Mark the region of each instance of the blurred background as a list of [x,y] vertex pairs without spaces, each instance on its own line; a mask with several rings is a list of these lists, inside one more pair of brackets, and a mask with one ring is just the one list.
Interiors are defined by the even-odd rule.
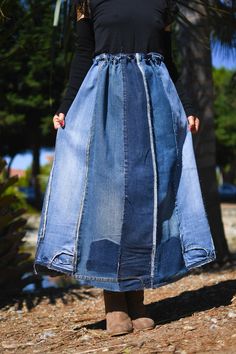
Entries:
[[[0,0],[0,201],[0,287],[4,293],[11,294],[23,291],[36,291],[46,287],[63,287],[75,284],[73,280],[63,276],[54,278],[34,276],[32,263],[37,239],[37,232],[44,193],[53,159],[56,132],[53,127],[52,118],[57,109],[66,86],[74,47],[73,22],[71,18],[71,1],[57,0]],[[207,0],[185,1],[178,1],[181,11],[174,25],[173,40],[173,54],[177,65],[200,113],[201,125],[200,132],[194,137],[194,145],[204,201],[217,252],[217,261],[211,267],[223,267],[233,261],[236,250],[236,47],[236,9],[234,1]]]

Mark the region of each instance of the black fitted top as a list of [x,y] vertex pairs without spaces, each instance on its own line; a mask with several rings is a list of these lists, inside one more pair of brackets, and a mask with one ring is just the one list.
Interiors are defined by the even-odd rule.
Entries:
[[177,90],[187,116],[192,115],[198,115],[192,100],[182,82],[182,75],[178,72],[172,57],[171,32],[163,29],[173,22],[180,10],[175,1],[171,0],[150,0],[146,1],[140,0],[77,0],[78,6],[82,8],[82,12],[86,16],[76,21],[75,32],[75,50],[70,69],[70,74],[65,94],[57,113],[62,113],[66,114],[72,103],[82,82],[93,62],[92,58],[101,53],[111,53],[160,52],[164,57],[164,61]]

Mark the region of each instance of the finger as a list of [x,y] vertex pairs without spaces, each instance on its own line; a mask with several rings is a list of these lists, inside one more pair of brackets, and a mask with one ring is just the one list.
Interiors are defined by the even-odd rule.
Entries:
[[65,115],[62,113],[60,113],[59,116],[59,121],[62,127],[63,125],[64,127],[64,121]]
[[59,124],[59,126],[64,126],[64,121],[62,121],[58,115],[56,115],[53,117],[53,121],[54,125],[57,124]]
[[54,115],[56,116],[53,117],[53,121],[55,121],[59,122],[59,116]]
[[197,132],[199,128],[199,124],[200,122],[198,117],[196,116],[189,116],[188,119],[189,125],[189,129],[191,132],[192,133],[197,133]]
[[54,115],[53,122],[54,126],[55,126],[59,125],[60,127],[60,124],[59,117],[55,117]]
[[61,124],[59,123],[54,123],[54,128],[57,129],[61,127]]
[[60,122],[59,122],[58,118],[55,118],[53,121],[54,127],[61,126]]
[[194,116],[189,116],[188,118],[188,122],[190,126],[190,127],[194,126],[195,122]]
[[200,122],[199,118],[196,118],[195,124],[197,132],[199,129]]
[[55,121],[59,122],[59,116],[58,115],[54,115],[53,120],[52,118],[53,122],[57,122]]
[[65,116],[63,115],[65,114],[61,113],[59,115],[59,120],[62,121],[63,121]]
[[199,123],[200,123],[198,118],[196,117],[195,116],[194,126],[193,126],[191,131],[194,133],[197,133],[199,128]]

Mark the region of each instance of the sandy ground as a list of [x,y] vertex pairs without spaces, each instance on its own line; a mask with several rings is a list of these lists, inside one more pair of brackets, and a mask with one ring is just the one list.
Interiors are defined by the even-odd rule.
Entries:
[[[45,354],[50,353],[70,354],[79,353],[138,353],[177,353],[181,354],[196,353],[236,353],[236,265],[231,264],[220,270],[200,269],[196,270],[188,276],[176,282],[155,290],[145,290],[145,302],[147,310],[156,323],[155,329],[145,332],[135,332],[121,337],[111,337],[105,332],[104,307],[101,289],[71,287],[67,289],[46,289],[34,294],[23,294],[19,297],[14,299],[5,299],[0,308],[0,353],[41,353]],[[236,251],[235,233],[236,219],[236,206],[227,206],[223,211],[224,224],[231,250]]]

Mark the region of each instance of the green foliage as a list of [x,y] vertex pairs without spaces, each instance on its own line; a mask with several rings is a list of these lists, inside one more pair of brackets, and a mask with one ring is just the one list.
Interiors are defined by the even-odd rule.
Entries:
[[[3,24],[0,29],[0,94],[1,98],[0,105],[0,155],[13,157],[18,153],[26,151],[32,151],[34,162],[31,171],[31,181],[35,190],[35,207],[39,208],[41,192],[40,188],[41,182],[40,178],[39,153],[41,147],[50,147],[54,146],[56,134],[52,124],[52,117],[59,105],[61,93],[65,87],[65,82],[68,76],[68,71],[71,54],[70,49],[66,55],[62,47],[62,29],[61,23],[58,28],[53,27],[53,20],[55,1],[41,0],[24,1],[14,0],[3,1],[0,8],[5,16],[2,20]],[[70,26],[72,20],[68,18],[66,37],[66,42],[70,44]],[[64,24],[63,13],[60,22]],[[46,182],[42,181],[43,187]]]
[[[1,98],[0,105],[0,155],[13,157],[18,153],[26,151],[32,151],[33,159],[33,165],[31,171],[31,180],[35,193],[35,207],[39,208],[41,195],[39,176],[40,171],[39,160],[39,152],[41,147],[53,147],[56,135],[52,122],[52,117],[56,111],[59,104],[61,94],[65,86],[65,80],[68,76],[68,69],[72,51],[68,51],[66,57],[61,42],[62,35],[61,24],[58,28],[53,27],[53,20],[55,1],[41,0],[24,1],[14,0],[3,1],[0,8],[5,16],[2,20],[3,24],[0,29],[0,94]],[[70,43],[70,31],[66,32],[67,42]],[[60,23],[64,22],[62,13]],[[67,25],[67,30],[71,27]]]
[[[228,70],[223,68],[219,69],[213,69],[213,75],[215,91],[215,101],[214,105],[215,111],[215,127],[217,143],[217,159],[218,163],[226,172],[232,176],[231,179],[235,179],[236,175],[235,167],[236,163],[236,72]],[[233,180],[229,181],[233,183]]]
[[3,294],[15,294],[22,290],[26,285],[33,280],[29,277],[24,277],[25,273],[32,269],[32,263],[29,259],[31,254],[21,252],[20,249],[24,242],[22,240],[25,235],[25,227],[26,221],[22,216],[25,211],[22,207],[19,199],[12,189],[15,185],[18,179],[16,176],[8,178],[6,178],[5,168],[6,162],[0,159],[0,286]]
[[[1,153],[12,155],[16,153],[32,147],[36,140],[39,145],[43,142],[42,125],[42,121],[49,117],[53,101],[50,94],[51,58],[52,20],[53,12],[53,8],[47,0],[41,1],[6,1],[4,5],[3,12],[7,14],[8,18],[5,22],[0,32],[1,38],[0,55],[1,59],[0,64],[1,78],[0,82],[2,91],[1,108],[0,112],[1,130],[0,136],[1,140]],[[58,98],[58,93],[55,92],[54,99]],[[50,131],[44,132],[47,136]]]

